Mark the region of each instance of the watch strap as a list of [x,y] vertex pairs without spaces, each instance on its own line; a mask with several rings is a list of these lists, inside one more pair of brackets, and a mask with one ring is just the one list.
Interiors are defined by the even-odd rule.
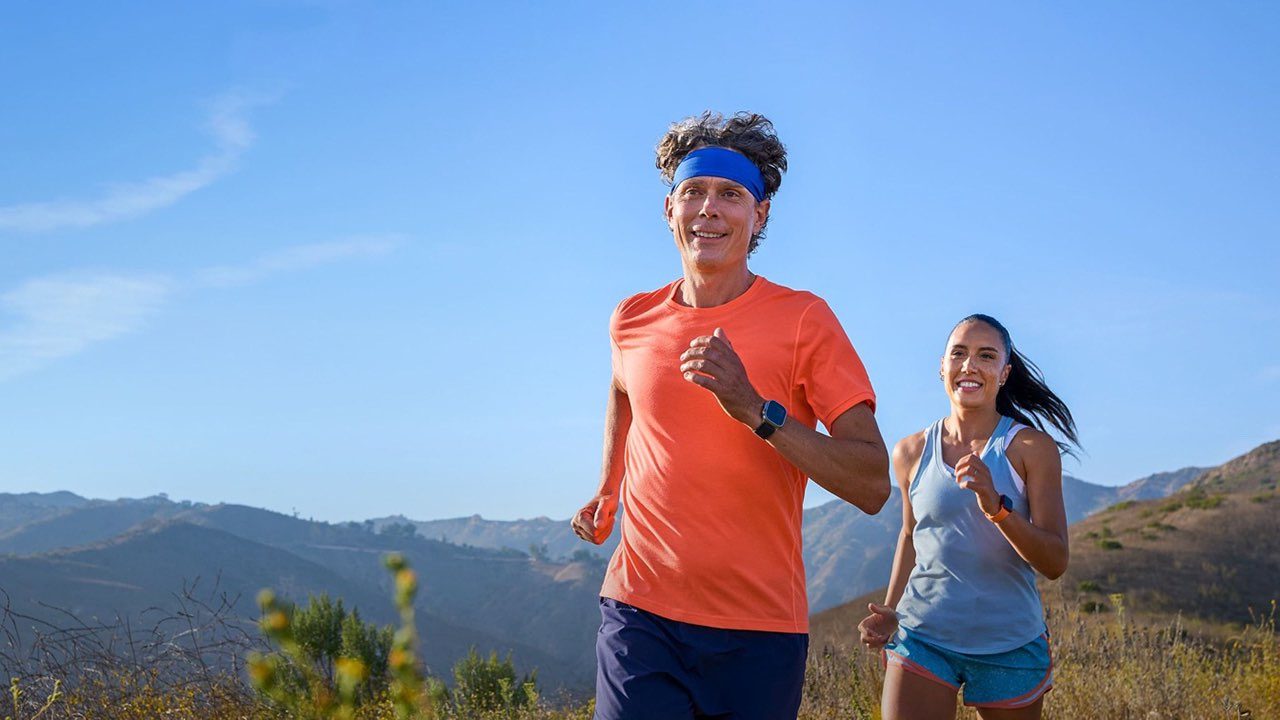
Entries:
[[1005,520],[1012,512],[1011,508],[1012,502],[1008,496],[1002,494],[1000,497],[1001,504],[999,509],[995,514],[985,515],[992,522],[998,524]]
[[[766,400],[762,406],[761,411],[761,424],[755,428],[754,433],[762,439],[767,439],[780,427],[785,423],[787,416],[785,407],[773,400]],[[770,409],[772,405],[776,412],[781,414],[781,420],[775,421],[770,418]]]

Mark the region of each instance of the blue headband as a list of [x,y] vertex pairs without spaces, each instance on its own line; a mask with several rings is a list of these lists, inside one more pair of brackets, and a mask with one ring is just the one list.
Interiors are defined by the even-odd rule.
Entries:
[[679,164],[672,178],[672,191],[688,178],[709,176],[732,180],[747,189],[758,202],[765,200],[765,186],[763,177],[758,167],[745,156],[735,151],[720,147],[704,147],[688,154]]

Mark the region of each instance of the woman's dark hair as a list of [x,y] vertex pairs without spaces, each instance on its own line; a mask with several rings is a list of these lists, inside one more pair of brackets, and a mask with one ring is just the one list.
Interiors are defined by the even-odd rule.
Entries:
[[999,413],[1023,424],[1035,426],[1042,431],[1048,432],[1047,426],[1053,426],[1068,442],[1057,442],[1060,451],[1074,456],[1073,446],[1078,449],[1080,445],[1074,419],[1065,402],[1048,388],[1038,367],[1014,347],[1008,330],[993,317],[983,314],[974,314],[966,317],[956,324],[955,328],[970,322],[981,322],[995,329],[1001,336],[1010,368],[1009,376],[998,392],[996,404]]
[[[728,118],[708,110],[699,115],[686,118],[671,125],[657,146],[655,163],[663,180],[670,184],[681,161],[693,150],[706,146],[721,147],[737,151],[752,161],[762,173],[766,198],[772,198],[779,188],[787,166],[786,149],[778,138],[771,122],[764,116],[756,113],[738,112]],[[765,233],[763,226],[759,232],[751,238],[748,253],[754,252]]]

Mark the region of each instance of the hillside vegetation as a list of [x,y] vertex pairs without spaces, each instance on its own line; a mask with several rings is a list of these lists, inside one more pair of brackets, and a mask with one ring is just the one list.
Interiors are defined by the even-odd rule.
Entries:
[[[66,691],[52,676],[15,679],[14,720],[152,720],[159,717],[177,720],[405,720],[586,720],[592,716],[592,704],[540,696],[532,678],[519,679],[506,662],[473,654],[455,667],[452,691],[416,672],[411,658],[393,654],[389,661],[402,679],[361,701],[359,690],[364,667],[338,661],[332,685],[295,683],[292,690],[282,689],[276,667],[288,662],[285,653],[254,659],[254,682],[271,696],[257,694],[231,676],[193,673],[186,682],[165,682],[147,668],[124,665]],[[1212,644],[1189,636],[1181,625],[1147,626],[1131,624],[1122,610],[1101,621],[1055,595],[1046,603],[1052,617],[1056,686],[1046,701],[1044,716],[1047,720],[1105,719],[1110,720],[1196,720],[1280,717],[1280,642],[1273,615],[1235,633],[1229,642]],[[848,643],[854,614],[847,605],[816,619],[800,716],[801,720],[880,720],[878,697],[883,676],[879,658]],[[274,622],[270,611],[264,621],[272,638],[290,640],[288,625]],[[410,651],[417,639],[397,633],[398,646]],[[404,581],[396,580],[402,609],[409,607]],[[960,720],[976,720],[973,710],[960,707]],[[822,632],[837,631],[837,643],[825,642]]]
[[[567,524],[543,518],[496,525],[477,517],[458,524],[486,544],[512,537],[532,538],[530,552],[459,545],[425,537],[409,522],[320,523],[243,506],[175,504],[162,497],[133,501],[96,501],[62,494],[0,495],[0,551],[23,554],[0,557],[0,598],[14,614],[13,631],[27,637],[65,621],[69,610],[88,631],[119,621],[138,624],[180,613],[182,587],[216,588],[242,630],[254,613],[250,599],[264,586],[296,601],[320,592],[341,598],[374,623],[392,622],[395,616],[384,600],[391,587],[377,560],[390,551],[411,557],[425,582],[415,604],[427,670],[441,676],[474,646],[481,654],[513,652],[514,672],[538,671],[539,682],[555,696],[560,687],[587,693],[594,675],[593,639],[599,619],[595,599],[603,571],[603,560],[583,552],[575,559],[556,559],[543,540],[567,530]],[[1063,485],[1072,521],[1093,513],[1072,528],[1073,562],[1065,579],[1048,587],[1060,615],[1081,627],[1053,626],[1060,642],[1102,643],[1120,619],[1129,630],[1145,625],[1152,632],[1203,632],[1221,647],[1268,610],[1270,599],[1280,595],[1276,483],[1280,443],[1271,443],[1209,472],[1194,468],[1151,476],[1119,488],[1104,488],[1070,478]],[[853,593],[881,585],[887,577],[901,514],[896,494],[883,512],[871,518],[838,501],[805,512],[805,558],[816,608],[835,605],[813,617],[813,638],[815,679],[844,677],[842,702],[874,695],[875,672],[852,684],[850,671],[865,659],[849,641],[866,601],[838,605]],[[805,700],[811,718],[837,707],[829,688]],[[152,682],[143,671],[120,681],[140,689]],[[1217,672],[1248,674],[1223,666]],[[244,689],[228,677],[226,687]],[[538,712],[553,712],[543,701]]]
[[1280,441],[1269,443],[1206,473],[1184,489],[1164,499],[1119,503],[1071,527],[1071,563],[1062,583],[1064,590],[1076,591],[1081,608],[1099,611],[1115,610],[1109,595],[1120,594],[1131,614],[1179,615],[1208,623],[1227,623],[1239,628],[1267,612],[1273,599],[1280,598],[1280,493],[1276,492],[1280,471]]

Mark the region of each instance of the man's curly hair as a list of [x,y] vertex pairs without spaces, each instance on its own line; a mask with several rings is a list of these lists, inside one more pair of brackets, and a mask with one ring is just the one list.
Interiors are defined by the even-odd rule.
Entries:
[[[743,154],[755,164],[763,176],[766,198],[771,198],[778,190],[787,167],[786,149],[777,137],[773,124],[763,115],[741,111],[728,118],[708,110],[696,116],[689,117],[672,124],[656,147],[656,165],[664,182],[670,185],[678,165],[693,150],[706,146],[715,146],[731,149]],[[753,253],[764,236],[764,228],[751,239],[748,252]]]

